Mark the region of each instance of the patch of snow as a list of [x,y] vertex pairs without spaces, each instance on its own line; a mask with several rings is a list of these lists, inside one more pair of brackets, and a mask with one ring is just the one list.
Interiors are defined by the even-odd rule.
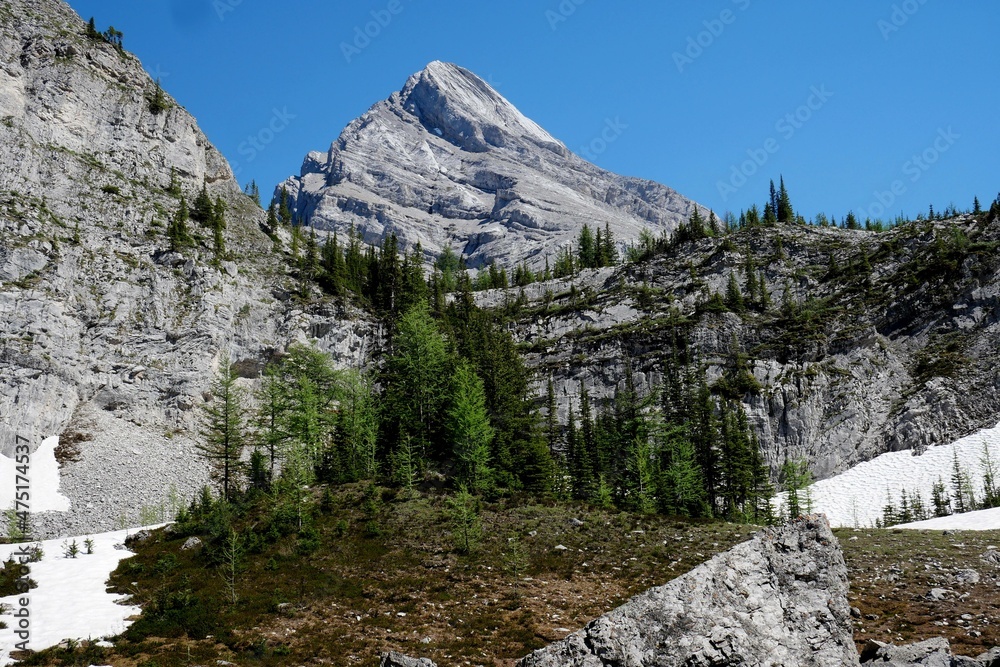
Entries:
[[434,128],[433,131],[436,135],[440,137],[443,136],[443,133],[441,129],[439,128]]
[[[1000,425],[989,429],[985,429],[952,443],[929,448],[917,457],[910,450],[886,453],[833,477],[814,483],[809,489],[813,511],[826,514],[833,527],[871,527],[881,517],[888,498],[898,510],[902,493],[905,489],[908,495],[919,493],[925,507],[932,514],[931,492],[933,485],[941,479],[950,495],[954,458],[956,454],[961,468],[969,476],[978,497],[982,489],[982,461],[985,445],[995,463],[1000,469]],[[785,504],[785,493],[777,495],[775,503],[779,509]],[[958,520],[958,516],[945,518]]]
[[[53,511],[68,511],[71,505],[69,498],[59,492],[60,477],[59,466],[54,453],[58,443],[58,436],[45,439],[30,456],[29,477],[30,513]],[[17,489],[17,460],[0,454],[0,509],[6,510],[14,505]]]
[[[14,634],[18,624],[10,614],[20,608],[19,599],[26,596],[29,601],[30,636],[28,649],[39,650],[53,646],[65,639],[93,639],[120,634],[130,623],[129,618],[140,613],[140,607],[118,604],[124,596],[107,593],[105,582],[121,560],[134,554],[121,546],[127,535],[136,532],[133,528],[89,536],[94,542],[94,552],[89,555],[83,553],[85,536],[47,540],[41,543],[44,555],[40,562],[30,564],[30,577],[39,585],[27,593],[0,598],[0,605],[5,606],[6,612],[0,618],[10,627],[0,630],[0,667],[11,663],[10,653],[21,640]],[[75,539],[82,552],[75,558],[65,558],[63,545]],[[0,560],[6,560],[19,549],[21,545],[1,545]]]
[[943,530],[1000,530],[1000,508],[987,509],[941,517],[894,526],[893,528]]

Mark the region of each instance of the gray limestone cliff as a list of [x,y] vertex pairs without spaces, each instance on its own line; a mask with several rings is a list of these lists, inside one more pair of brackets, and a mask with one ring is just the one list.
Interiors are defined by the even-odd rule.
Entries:
[[[288,342],[314,340],[348,365],[364,358],[377,331],[361,314],[349,308],[300,304],[290,299],[287,263],[260,227],[265,213],[241,191],[227,162],[203,134],[190,114],[167,95],[164,109],[154,114],[155,84],[132,55],[85,34],[86,25],[63,1],[0,0],[0,413],[0,452],[9,456],[22,439],[35,448],[43,438],[63,434],[80,448],[79,461],[66,461],[61,485],[74,504],[70,512],[35,517],[40,535],[113,529],[121,520],[133,524],[164,502],[171,484],[183,498],[207,480],[205,465],[193,452],[197,415],[213,372],[224,354],[237,362],[248,383]],[[203,185],[226,203],[228,257],[213,262],[210,230],[190,220],[197,246],[181,254],[169,252],[165,229],[184,195],[190,205]]]
[[[787,224],[741,230],[728,236],[681,243],[643,263],[582,272],[571,278],[476,294],[480,306],[505,308],[515,320],[510,328],[536,374],[538,395],[544,397],[547,380],[552,379],[563,422],[570,404],[579,406],[580,387],[585,386],[598,407],[625,384],[627,364],[640,391],[647,392],[663,381],[665,363],[675,355],[687,355],[706,371],[708,383],[718,395],[741,402],[775,472],[786,459],[807,458],[816,477],[824,478],[888,451],[910,450],[919,453],[1000,421],[1000,255],[1000,220],[966,215],[943,221],[911,223],[883,233]],[[719,381],[734,368],[738,354],[753,381],[729,388]],[[724,304],[731,276],[745,299],[742,309]]]

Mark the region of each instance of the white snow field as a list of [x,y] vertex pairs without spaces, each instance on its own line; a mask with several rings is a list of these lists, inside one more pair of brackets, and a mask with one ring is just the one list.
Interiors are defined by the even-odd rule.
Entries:
[[[9,654],[21,640],[14,634],[19,621],[11,615],[20,609],[19,598],[29,597],[30,638],[28,648],[38,650],[53,646],[65,639],[96,639],[121,633],[129,624],[128,618],[141,612],[139,607],[118,604],[123,596],[106,593],[105,581],[121,560],[134,554],[121,546],[126,536],[137,529],[131,529],[93,535],[94,549],[91,555],[84,554],[84,537],[54,539],[41,542],[44,555],[40,562],[30,564],[30,578],[38,582],[38,587],[30,590],[26,596],[20,594],[0,599],[6,610],[0,617],[9,627],[0,630],[0,666],[12,663]],[[63,545],[75,539],[82,552],[75,558],[66,558]],[[22,545],[1,545],[0,560],[5,560]]]
[[[932,512],[931,488],[940,478],[950,493],[954,458],[956,452],[961,467],[969,476],[978,496],[982,489],[982,460],[986,446],[996,466],[1000,471],[1000,425],[985,429],[950,444],[932,447],[919,456],[914,456],[912,451],[889,452],[835,476],[815,483],[809,489],[813,511],[825,513],[834,527],[872,527],[880,517],[889,497],[895,507],[899,508],[902,491],[920,494],[926,507]],[[904,527],[962,528],[982,530],[1000,528],[1000,514],[995,510],[978,512],[935,519],[933,526],[909,524]],[[775,502],[779,508],[785,504],[785,494],[779,494]]]
[[[30,456],[29,474],[30,484],[30,512],[61,511],[68,511],[71,504],[69,498],[59,493],[59,466],[54,452],[59,440],[57,436],[44,440]],[[16,474],[17,464],[16,459],[0,454],[0,510],[10,509],[14,503],[17,483]]]
[[893,528],[935,530],[1000,530],[1000,507],[930,519],[923,521],[897,525]]

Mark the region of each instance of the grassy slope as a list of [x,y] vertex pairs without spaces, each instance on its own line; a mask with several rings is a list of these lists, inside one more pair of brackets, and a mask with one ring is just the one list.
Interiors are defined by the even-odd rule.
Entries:
[[[720,523],[696,523],[658,516],[621,514],[561,504],[500,503],[483,507],[484,538],[477,552],[466,557],[455,552],[443,496],[425,494],[406,501],[387,491],[377,507],[365,502],[363,488],[350,487],[338,492],[315,517],[316,534],[264,540],[246,557],[237,582],[238,603],[231,603],[220,566],[208,564],[222,553],[212,543],[186,552],[180,549],[187,536],[157,534],[111,577],[114,588],[129,592],[145,606],[145,617],[112,649],[50,650],[29,658],[28,664],[96,664],[166,666],[208,664],[220,658],[242,665],[291,665],[295,664],[374,665],[380,652],[392,649],[431,658],[443,666],[463,663],[508,665],[531,650],[559,638],[639,592],[669,580],[751,535],[754,528]],[[975,655],[1000,641],[997,570],[978,559],[988,545],[1000,541],[998,533],[954,534],[847,530],[839,532],[852,577],[851,603],[863,613],[855,628],[859,646],[869,639],[909,642],[940,635],[950,638],[960,652]],[[979,585],[956,585],[953,571],[969,567],[982,574]],[[526,555],[521,571],[514,572],[510,537],[518,537]],[[937,585],[955,591],[948,602],[930,602],[923,596]],[[252,523],[257,534],[266,535],[274,523],[263,514]],[[181,633],[177,622],[191,622],[191,634]],[[965,628],[961,614],[973,615]]]

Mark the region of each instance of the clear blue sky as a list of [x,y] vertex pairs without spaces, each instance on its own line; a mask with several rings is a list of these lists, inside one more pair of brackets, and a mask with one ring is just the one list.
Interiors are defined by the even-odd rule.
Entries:
[[[198,120],[210,139],[238,167],[241,183],[256,179],[266,199],[275,183],[297,171],[308,150],[325,150],[348,122],[402,86],[408,76],[435,58],[460,64],[488,80],[519,108],[579,154],[587,149],[598,165],[613,171],[660,181],[722,213],[765,201],[769,179],[784,174],[795,208],[810,218],[820,211],[841,217],[850,209],[866,214],[882,198],[889,218],[903,210],[909,216],[953,203],[962,210],[976,194],[986,203],[1000,192],[1000,89],[996,82],[1000,54],[996,42],[1000,5],[992,0],[839,0],[835,2],[784,0],[637,1],[581,0],[299,0],[285,3],[239,0],[69,0],[80,15],[125,31],[125,45]],[[272,123],[275,109],[295,117],[274,122],[282,130],[251,159],[248,140]],[[605,145],[601,136],[609,122],[619,127]],[[373,38],[354,40],[366,27]]]

